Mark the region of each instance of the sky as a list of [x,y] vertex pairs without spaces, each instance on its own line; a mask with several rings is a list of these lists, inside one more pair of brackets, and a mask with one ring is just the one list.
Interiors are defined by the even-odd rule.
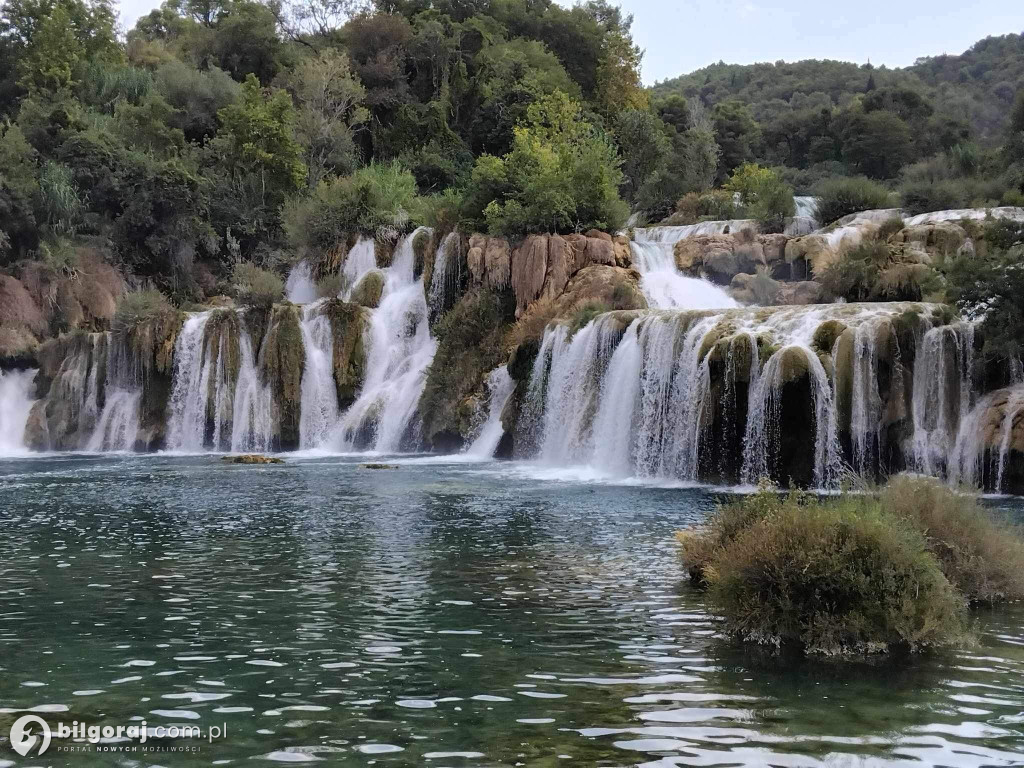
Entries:
[[[744,64],[768,61],[825,58],[899,67],[908,65],[921,56],[960,53],[985,36],[1024,32],[1024,0],[861,0],[841,2],[810,2],[806,0],[691,0],[619,0],[624,11],[634,15],[633,38],[645,52],[642,71],[644,83],[649,85],[720,61]],[[120,0],[122,28],[130,30],[139,16],[158,6],[161,0]]]

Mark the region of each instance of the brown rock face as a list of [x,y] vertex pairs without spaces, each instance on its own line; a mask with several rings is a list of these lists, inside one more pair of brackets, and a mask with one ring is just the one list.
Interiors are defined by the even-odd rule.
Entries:
[[517,305],[517,316],[531,303],[541,296],[547,272],[548,252],[548,237],[544,235],[531,235],[512,253],[511,268],[511,283]]

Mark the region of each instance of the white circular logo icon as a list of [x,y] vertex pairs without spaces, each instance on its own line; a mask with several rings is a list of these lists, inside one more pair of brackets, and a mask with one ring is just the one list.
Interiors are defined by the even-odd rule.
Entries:
[[51,740],[51,732],[49,726],[42,718],[30,714],[21,717],[13,723],[10,733],[10,742],[13,749],[21,756],[26,756],[39,744],[36,754],[41,755],[47,751]]

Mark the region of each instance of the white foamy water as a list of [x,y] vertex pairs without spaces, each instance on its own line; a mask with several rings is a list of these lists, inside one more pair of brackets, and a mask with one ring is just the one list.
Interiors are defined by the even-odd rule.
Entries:
[[285,290],[287,301],[296,304],[305,304],[314,302],[317,297],[317,288],[312,276],[312,270],[308,261],[302,260],[293,266],[286,283]]
[[36,369],[0,371],[0,455],[15,455],[27,452],[24,440],[25,430],[30,410],[33,403],[33,387],[36,374]]
[[436,350],[436,342],[430,335],[427,302],[422,281],[414,278],[414,262],[413,241],[422,228],[404,238],[396,250],[392,266],[384,270],[385,283],[379,307],[372,311],[365,339],[367,350],[365,377],[359,396],[340,418],[330,441],[332,449],[346,451],[365,446],[379,452],[392,452],[400,449],[409,432],[426,379],[426,372]]
[[492,458],[504,433],[501,417],[502,412],[515,387],[515,383],[508,371],[507,367],[503,365],[490,372],[487,379],[488,407],[486,418],[473,442],[465,451],[465,455],[483,459]]
[[[907,457],[930,456],[919,447],[932,444],[938,457],[928,467],[929,474],[942,474],[960,416],[970,401],[969,372],[960,372],[971,358],[972,329],[965,324],[930,326],[939,320],[921,316],[920,356],[913,369],[913,397],[904,394],[903,371],[893,321],[911,307],[906,304],[868,304],[778,308],[772,311],[736,309],[716,312],[624,312],[603,314],[571,336],[567,326],[556,324],[547,328],[532,373],[523,413],[525,430],[535,436],[535,454],[545,467],[587,467],[607,477],[667,478],[690,483],[720,471],[749,486],[774,473],[786,435],[782,409],[785,386],[795,378],[805,380],[810,389],[807,407],[813,426],[813,441],[805,447],[816,488],[836,488],[844,460],[838,424],[849,423],[850,461],[867,475],[878,471],[884,446],[885,419],[879,387],[879,355],[884,344],[892,367],[886,412],[912,415],[913,435],[901,449]],[[840,415],[831,362],[826,368],[815,345],[816,331],[833,319],[851,329],[846,338],[852,341],[849,396]],[[712,432],[724,433],[740,464],[731,470],[720,465]],[[938,384],[937,368],[953,368],[955,383]],[[724,367],[712,387],[711,367],[716,362]],[[838,339],[830,357],[838,360]]]
[[300,449],[307,449],[319,446],[326,440],[337,421],[339,413],[336,388],[333,373],[333,335],[328,316],[323,311],[323,301],[304,307],[300,326],[305,354],[305,362],[301,382],[300,423]]
[[364,275],[377,268],[375,246],[374,239],[361,236],[347,254],[341,272],[344,284],[342,297],[348,300],[352,292]]
[[721,288],[706,280],[682,275],[677,268],[674,256],[674,245],[682,238],[679,231],[690,229],[685,227],[658,227],[634,230],[634,239],[630,244],[633,264],[641,276],[641,288],[650,307],[661,309],[718,309],[740,306]]

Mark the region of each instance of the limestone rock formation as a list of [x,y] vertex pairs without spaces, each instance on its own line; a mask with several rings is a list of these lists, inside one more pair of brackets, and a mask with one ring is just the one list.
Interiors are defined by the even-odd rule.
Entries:
[[384,287],[384,273],[380,270],[372,270],[364,275],[353,289],[350,298],[353,303],[368,308],[375,308],[379,306]]
[[682,273],[702,276],[721,285],[729,285],[737,274],[754,274],[759,267],[766,268],[775,276],[788,276],[779,274],[780,269],[785,268],[784,253],[788,236],[779,234],[759,235],[748,229],[744,229],[735,233],[699,235],[682,239],[675,244],[674,253],[677,267]]

